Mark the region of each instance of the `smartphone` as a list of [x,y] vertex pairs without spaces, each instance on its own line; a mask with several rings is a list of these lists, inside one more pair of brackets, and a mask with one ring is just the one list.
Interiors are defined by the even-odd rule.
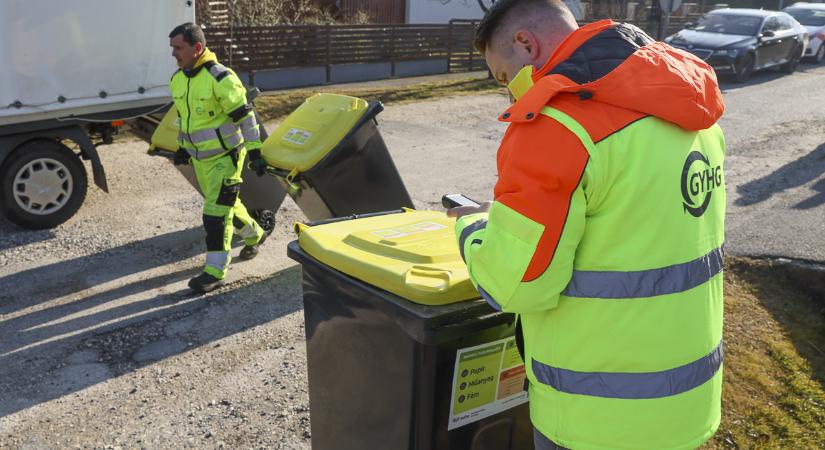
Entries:
[[479,203],[460,194],[450,194],[442,196],[442,204],[445,208],[449,209],[462,206],[468,206],[477,207],[481,205]]

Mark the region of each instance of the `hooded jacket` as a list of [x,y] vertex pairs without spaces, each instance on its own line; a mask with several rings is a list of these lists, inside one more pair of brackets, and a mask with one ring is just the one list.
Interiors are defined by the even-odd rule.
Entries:
[[180,130],[177,143],[194,158],[200,160],[212,159],[245,144],[246,150],[257,151],[261,148],[259,128],[252,106],[247,101],[245,88],[235,73],[230,69],[218,63],[215,54],[206,48],[193,68],[188,70],[182,69],[175,72],[170,82],[170,91],[180,119]]
[[722,378],[722,251],[725,208],[724,139],[716,122],[725,110],[713,70],[699,58],[654,41],[634,26],[602,21],[580,28],[563,42],[545,66],[533,74],[533,86],[499,117],[508,127],[497,156],[499,176],[490,213],[462,217],[455,225],[460,247],[472,279],[482,296],[496,309],[518,314],[529,383],[531,418],[537,430],[561,446],[577,449],[695,448],[710,438],[719,426]]

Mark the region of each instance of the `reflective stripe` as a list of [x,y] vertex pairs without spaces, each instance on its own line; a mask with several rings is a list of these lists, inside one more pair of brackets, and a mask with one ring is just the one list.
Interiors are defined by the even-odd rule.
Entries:
[[580,372],[552,367],[532,359],[532,369],[537,381],[565,393],[608,398],[631,399],[646,399],[661,398],[680,394],[700,386],[712,378],[720,368],[723,360],[723,345],[721,341],[716,348],[708,355],[681,367],[659,372],[636,373]]
[[589,271],[574,271],[571,280],[562,295],[580,298],[624,299],[644,298],[683,292],[703,284],[722,271],[723,267],[723,256],[722,249],[718,248],[699,258],[689,262],[656,269],[631,272]]
[[569,450],[565,447],[562,447],[555,443],[545,436],[539,431],[535,427],[533,428],[534,442],[534,450]]
[[243,139],[246,141],[256,141],[260,140],[260,133],[257,127],[250,130],[243,130]]
[[190,154],[192,156],[199,160],[203,160],[222,154],[226,152],[226,150],[222,148],[216,148],[218,149],[202,150],[195,150],[194,154],[192,150],[188,149],[187,150]]
[[243,137],[245,141],[253,141],[260,140],[260,135],[257,122],[255,118],[254,114],[251,114],[240,123],[240,127],[242,131]]
[[223,140],[224,144],[228,149],[232,149],[238,146],[243,143],[243,138],[240,133],[240,129],[233,123],[227,123],[220,126],[219,131]]
[[206,129],[198,131],[188,133],[192,143],[196,145],[204,143],[213,140],[217,139],[217,135],[215,129]]
[[223,138],[224,143],[228,149],[233,149],[237,147],[243,143],[243,137],[239,134],[234,134]]
[[221,271],[225,271],[230,261],[230,256],[229,252],[208,252],[206,258],[206,266],[210,266],[215,268]]
[[213,156],[216,154],[237,147],[243,143],[243,138],[238,127],[232,123],[228,123],[221,126],[217,129],[206,129],[186,134],[180,131],[178,137],[182,142],[187,143],[196,148],[200,145],[216,140],[223,143],[226,147],[219,150],[203,150],[198,148],[199,153],[209,153],[209,156],[202,156],[205,157]]
[[221,81],[229,73],[226,67],[220,64],[216,63],[209,67],[209,71],[212,76],[216,78],[217,81]]
[[243,227],[242,229],[238,230],[238,234],[245,239],[258,238],[258,232],[255,225],[251,223]]
[[227,137],[239,131],[239,127],[232,122],[228,122],[220,126],[218,129],[223,137]]
[[498,302],[488,293],[479,285],[477,289],[479,293],[482,297],[491,307],[497,311],[502,311],[502,309]]
[[459,238],[459,248],[462,259],[466,262],[464,251],[465,242],[468,237],[475,232],[486,228],[488,220],[483,219],[478,221],[474,222],[463,229]]

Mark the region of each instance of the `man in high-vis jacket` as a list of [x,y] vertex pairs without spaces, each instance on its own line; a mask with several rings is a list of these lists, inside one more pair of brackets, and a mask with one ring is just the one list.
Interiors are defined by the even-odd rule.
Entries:
[[500,0],[490,9],[478,27],[476,43],[497,80],[509,86],[515,101],[498,119],[509,124],[497,155],[498,179],[491,204],[452,209],[461,251],[475,286],[493,308],[517,314],[529,384],[530,409],[537,449],[683,449],[699,447],[716,432],[721,418],[723,298],[722,253],[725,214],[724,139],[717,122],[725,109],[713,70],[696,57],[653,40],[636,27],[605,20],[579,28],[561,0]]
[[179,147],[175,159],[175,164],[192,164],[204,198],[203,223],[206,233],[207,254],[204,272],[189,281],[189,287],[197,292],[208,292],[222,286],[231,258],[230,251],[234,227],[245,243],[239,258],[246,260],[254,258],[268,234],[249,214],[238,197],[242,181],[241,174],[248,150],[253,164],[262,161],[260,154],[261,143],[259,130],[254,111],[246,98],[246,92],[240,80],[232,70],[218,63],[215,55],[207,48],[203,32],[197,25],[186,23],[175,28],[169,35],[171,47],[180,69],[173,75],[170,84],[170,91],[179,115],[180,129],[178,140]]

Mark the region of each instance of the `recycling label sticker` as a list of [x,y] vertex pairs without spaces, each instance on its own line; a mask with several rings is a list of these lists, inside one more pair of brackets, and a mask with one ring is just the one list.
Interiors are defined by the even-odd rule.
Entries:
[[312,137],[312,133],[308,131],[292,128],[282,137],[283,140],[299,145],[304,145]]
[[519,354],[514,337],[472,347],[458,350],[453,381],[450,415],[448,430],[452,430],[528,402],[528,394],[523,389],[526,372],[525,366]]
[[396,239],[407,236],[417,234],[444,229],[448,226],[434,222],[421,222],[419,223],[389,229],[377,230],[372,232],[373,235],[386,239]]

